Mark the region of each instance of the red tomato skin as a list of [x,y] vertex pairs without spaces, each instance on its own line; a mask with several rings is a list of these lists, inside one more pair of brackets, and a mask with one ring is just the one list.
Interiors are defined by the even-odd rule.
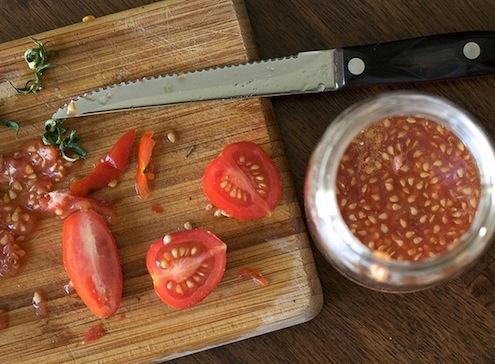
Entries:
[[114,239],[108,227],[98,213],[91,210],[72,213],[64,222],[63,229],[63,259],[65,269],[76,291],[81,299],[92,312],[99,318],[107,318],[113,316],[120,306],[123,288],[123,276],[116,244]]
[[70,185],[70,190],[77,195],[82,197],[86,197],[90,192],[101,188],[107,186],[111,181],[118,180],[122,176],[122,172],[105,163],[99,163],[95,168],[95,169],[81,179],[76,181]]
[[[252,142],[242,141],[227,145],[219,155],[207,167],[203,177],[203,189],[210,202],[229,216],[242,220],[250,220],[270,216],[278,204],[282,195],[282,187],[280,175],[274,162],[260,146]],[[231,195],[233,188],[239,189],[241,185],[241,197]],[[232,184],[232,188],[221,187],[226,183],[225,176],[229,178],[228,183]],[[239,164],[239,158],[244,158],[245,162]],[[259,193],[260,186],[262,186],[263,194]],[[251,169],[252,165],[256,165],[257,169]],[[252,163],[248,167],[245,163]],[[260,182],[257,178],[264,178]]]
[[145,133],[141,139],[139,144],[138,151],[138,167],[136,175],[136,191],[138,195],[142,200],[146,200],[151,194],[151,190],[148,182],[154,178],[152,163],[152,152],[156,144],[156,141],[152,139],[154,133],[150,131]]
[[[152,279],[155,292],[163,302],[172,307],[180,309],[187,308],[196,305],[207,297],[218,285],[223,277],[226,265],[226,256],[227,246],[216,236],[212,233],[208,231],[200,229],[195,229],[176,232],[166,235],[170,241],[166,243],[167,239],[166,237],[159,239],[152,244],[147,254],[146,263],[148,271]],[[168,272],[160,266],[160,261],[163,257],[165,252],[174,247],[186,247],[191,251],[193,246],[199,247],[200,253],[195,260],[191,260],[191,264],[176,264],[182,268],[177,268],[179,272]],[[174,281],[174,277],[181,276],[183,286],[187,280],[194,281],[191,277],[195,275],[197,266],[204,262],[211,263],[213,267],[205,276],[205,281],[197,285],[192,292],[188,291],[185,287],[185,294],[179,295],[167,288],[167,284],[170,280]],[[182,273],[187,270],[189,274],[185,277]]]
[[104,157],[103,162],[122,172],[126,170],[128,162],[130,156],[136,133],[136,129],[130,130],[123,135],[112,148],[110,152]]
[[122,176],[127,166],[136,133],[136,130],[130,130],[123,135],[115,144],[107,155],[97,164],[93,170],[81,179],[71,184],[70,189],[79,196],[85,196],[90,192],[106,186],[112,181],[117,180]]

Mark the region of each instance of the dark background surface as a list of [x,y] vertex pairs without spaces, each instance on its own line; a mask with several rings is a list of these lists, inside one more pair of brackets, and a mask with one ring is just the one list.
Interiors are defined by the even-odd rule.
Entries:
[[[323,310],[314,320],[304,324],[177,359],[175,363],[283,363],[287,362],[304,363],[332,362],[339,363],[494,363],[495,356],[495,245],[475,266],[453,281],[427,291],[404,295],[383,294],[360,287],[341,276],[313,249],[325,299]],[[495,30],[495,2],[491,0],[395,0],[323,0],[243,0],[248,12],[260,58],[270,58],[288,55],[302,51],[381,42],[447,32],[475,30]],[[495,134],[494,120],[495,76],[475,79],[350,90],[315,95],[274,98],[272,102],[293,176],[299,201],[302,206],[304,176],[310,154],[326,127],[339,113],[352,104],[384,91],[401,89],[418,90],[444,96],[464,107],[482,122],[494,138]],[[149,0],[46,0],[42,1],[14,0],[0,0],[0,42],[5,42],[78,22],[86,15],[102,16],[154,2]]]

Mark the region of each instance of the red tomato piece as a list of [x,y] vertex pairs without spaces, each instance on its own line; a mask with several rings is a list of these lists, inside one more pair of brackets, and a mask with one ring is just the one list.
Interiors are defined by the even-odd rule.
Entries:
[[71,190],[57,190],[45,194],[44,196],[39,199],[39,205],[38,210],[49,213],[61,218],[65,218],[74,212],[79,211],[84,211],[93,210],[104,216],[109,223],[113,223],[116,219],[115,214],[112,208],[114,204],[101,199],[96,199],[88,197],[83,197],[75,195]]
[[282,188],[280,175],[274,162],[260,146],[251,142],[244,141],[230,144],[225,147],[219,156],[209,164],[203,177],[203,190],[213,205],[222,210],[228,215],[237,219],[246,220],[260,218],[270,215],[276,207],[282,195]]
[[206,297],[217,287],[223,276],[226,264],[226,253],[227,247],[219,238],[209,231],[198,229],[175,232],[167,235],[152,244],[147,254],[146,266],[152,278],[155,291],[162,301],[175,308],[185,308],[190,307],[200,302]]
[[136,132],[136,130],[130,130],[123,135],[116,143],[105,157],[101,159],[100,163],[96,165],[93,171],[92,171],[81,179],[73,183],[70,187],[71,191],[80,196],[85,196],[90,192],[106,186],[111,182],[119,179],[123,174],[127,166],[129,158]]
[[270,286],[268,281],[257,269],[249,268],[244,268],[239,271],[239,277],[242,278],[250,278],[256,283],[264,287]]
[[63,260],[66,271],[76,291],[81,299],[94,314],[101,318],[107,318],[114,315],[121,303],[123,287],[123,276],[116,244],[110,230],[99,214],[90,210],[72,213],[64,222],[63,229]]
[[150,180],[154,179],[153,167],[152,158],[152,152],[155,145],[156,141],[152,139],[154,132],[148,132],[143,135],[140,141],[138,151],[138,168],[136,176],[136,190],[139,196],[142,200],[146,200],[149,196],[151,192],[149,184]]

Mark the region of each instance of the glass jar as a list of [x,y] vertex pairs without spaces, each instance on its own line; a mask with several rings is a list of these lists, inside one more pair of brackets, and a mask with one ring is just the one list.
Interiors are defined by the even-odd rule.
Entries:
[[[390,292],[411,292],[431,287],[459,275],[487,250],[495,230],[495,196],[494,192],[495,172],[495,152],[490,139],[479,123],[467,112],[446,99],[437,96],[414,92],[399,91],[382,94],[352,106],[339,115],[330,125],[319,142],[313,153],[308,167],[305,184],[305,209],[310,231],[318,248],[329,262],[346,277],[368,288]],[[479,174],[479,199],[471,221],[466,227],[466,231],[446,250],[436,255],[418,260],[408,260],[392,259],[386,254],[378,254],[366,245],[353,233],[343,217],[338,200],[337,175],[342,158],[350,143],[373,123],[382,120],[396,117],[418,117],[430,120],[453,132],[469,151]],[[383,226],[383,232],[392,233],[387,231]],[[429,174],[427,165],[425,171]]]

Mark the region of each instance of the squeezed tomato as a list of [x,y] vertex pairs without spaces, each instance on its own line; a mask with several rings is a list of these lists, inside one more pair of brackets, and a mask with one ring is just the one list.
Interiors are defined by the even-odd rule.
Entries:
[[477,210],[480,196],[480,177],[478,167],[469,150],[451,130],[433,121],[419,117],[398,117],[377,121],[368,127],[351,142],[340,162],[337,178],[337,199],[342,216],[353,234],[368,248],[387,258],[416,261],[437,255],[456,242],[469,228]]
[[40,199],[47,193],[53,190],[56,183],[60,181],[68,172],[73,163],[64,160],[56,147],[44,145],[41,141],[34,140],[26,143],[17,151],[8,155],[0,156],[0,165],[2,169],[0,176],[0,277],[10,277],[17,274],[25,257],[26,253],[21,244],[35,228],[37,219],[33,211],[40,210]]

